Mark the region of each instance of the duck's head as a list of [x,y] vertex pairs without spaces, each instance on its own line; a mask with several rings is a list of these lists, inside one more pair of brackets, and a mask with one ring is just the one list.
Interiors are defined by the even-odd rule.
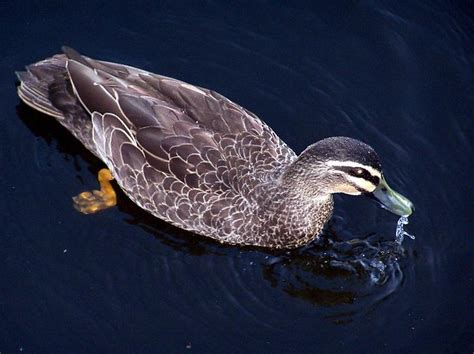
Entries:
[[375,151],[368,145],[358,140],[346,137],[331,137],[311,145],[305,150],[300,155],[286,175],[287,178],[297,179],[305,183],[299,187],[310,195],[314,192],[326,194],[342,193],[352,195],[367,195],[375,199],[386,209],[399,216],[408,216],[414,211],[414,205],[405,197],[391,189],[384,178],[380,161]]

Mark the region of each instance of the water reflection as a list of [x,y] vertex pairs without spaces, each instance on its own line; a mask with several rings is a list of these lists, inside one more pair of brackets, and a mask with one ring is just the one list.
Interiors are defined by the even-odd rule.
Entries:
[[[362,239],[340,240],[334,233],[327,230],[322,236],[319,242],[315,242],[303,249],[290,252],[284,256],[274,260],[263,266],[264,277],[275,287],[279,288],[290,296],[299,298],[318,306],[334,308],[335,314],[341,312],[340,305],[347,305],[353,305],[351,314],[364,309],[368,303],[374,304],[390,295],[399,285],[402,279],[402,273],[399,266],[398,261],[403,255],[403,248],[399,247],[395,242],[383,240],[380,236],[371,235]],[[347,312],[347,306],[342,310]]]
[[[50,147],[53,143],[57,150],[62,153],[66,161],[72,160],[76,171],[78,172],[81,170],[79,160],[87,161],[88,170],[95,174],[104,164],[99,160],[90,152],[64,128],[54,119],[35,110],[22,103],[20,103],[16,108],[18,116],[21,120],[30,130],[36,136],[42,138]],[[36,163],[40,169],[44,169],[41,165],[47,163],[48,157],[42,152],[36,149]],[[83,182],[81,176],[76,176]]]
[[[238,247],[222,245],[206,238],[191,234],[160,221],[137,207],[127,200],[127,203],[121,202],[120,208],[128,214],[127,221],[144,229],[176,252],[181,252],[194,256],[212,255],[217,256],[233,257],[226,268],[218,271],[228,277],[245,277],[245,271],[261,273],[253,276],[265,280],[272,289],[276,289],[312,305],[324,308],[324,317],[335,323],[345,323],[352,320],[353,316],[365,314],[393,293],[401,284],[403,275],[398,262],[405,254],[404,248],[393,240],[387,240],[376,233],[358,239],[342,240],[329,226],[320,239],[301,249],[287,251],[262,249],[253,247]],[[259,302],[264,303],[269,294],[260,284],[261,288],[240,289],[246,297],[253,296],[259,298]],[[249,253],[245,260],[241,260],[234,254],[236,249]],[[214,259],[208,258],[202,262],[208,262],[206,268],[213,268]],[[219,285],[225,287],[232,286],[218,278]],[[248,267],[248,264],[257,264],[257,267]],[[227,289],[231,293],[235,293],[235,289]],[[278,307],[266,310],[277,311]]]
[[[155,237],[163,244],[178,252],[193,256],[213,255],[233,258],[226,269],[215,270],[224,275],[218,275],[216,283],[223,287],[233,287],[220,277],[245,277],[245,272],[261,273],[252,276],[265,280],[272,289],[281,291],[289,296],[324,309],[323,316],[334,323],[345,323],[352,320],[354,316],[365,314],[393,293],[400,285],[404,278],[398,262],[405,254],[404,248],[396,242],[377,234],[371,234],[361,238],[342,240],[330,226],[324,232],[320,239],[301,249],[287,251],[262,249],[253,247],[238,247],[219,244],[209,239],[176,228],[156,218],[140,209],[126,198],[122,198],[119,208],[127,214],[127,222],[140,227]],[[270,293],[260,284],[260,288],[242,288],[243,297],[257,297],[259,302],[264,304]],[[212,269],[216,260],[211,257],[201,261],[209,263],[203,267]],[[245,260],[241,260],[235,252],[249,252]],[[277,311],[276,305],[264,305],[274,307],[266,310]],[[228,293],[235,293],[236,289],[230,288]],[[249,266],[257,263],[256,267]]]

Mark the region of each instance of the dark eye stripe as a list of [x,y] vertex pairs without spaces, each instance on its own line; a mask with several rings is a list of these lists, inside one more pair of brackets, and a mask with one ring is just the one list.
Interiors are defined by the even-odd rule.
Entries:
[[[370,182],[376,186],[380,183],[380,178],[376,176],[371,175],[368,171],[363,168],[359,167],[338,166],[333,167],[350,175],[355,177],[362,178]],[[362,171],[361,175],[356,172],[358,171],[360,170]]]

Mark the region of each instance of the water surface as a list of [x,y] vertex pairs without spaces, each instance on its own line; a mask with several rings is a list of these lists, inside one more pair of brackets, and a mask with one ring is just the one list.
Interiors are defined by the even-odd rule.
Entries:
[[[472,200],[472,115],[474,111],[474,12],[469,1],[326,1],[279,5],[262,2],[244,5],[202,1],[191,5],[114,3],[114,7],[91,2],[86,6],[74,3],[24,1],[0,4],[0,16],[5,29],[0,35],[1,50],[0,151],[2,197],[0,201],[0,352],[193,352],[202,353],[237,352],[470,353],[474,350]],[[367,199],[337,196],[334,215],[321,239],[304,248],[288,252],[224,246],[179,230],[146,214],[120,194],[119,207],[94,215],[80,215],[72,206],[71,196],[96,186],[95,175],[102,165],[53,120],[24,106],[16,96],[14,71],[57,52],[64,43],[92,57],[125,63],[218,91],[260,116],[297,152],[323,137],[342,135],[358,138],[372,145],[381,157],[386,177],[393,188],[410,198],[417,208],[406,228],[417,240],[405,239],[401,248],[394,245],[397,218]]]

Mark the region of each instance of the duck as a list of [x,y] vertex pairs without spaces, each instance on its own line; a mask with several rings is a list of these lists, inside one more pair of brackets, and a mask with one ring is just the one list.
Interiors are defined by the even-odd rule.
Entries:
[[25,71],[16,72],[19,82],[17,93],[22,102],[36,110],[53,117],[106,165],[98,173],[100,189],[81,193],[73,198],[76,209],[87,215],[116,205],[117,201],[113,180],[135,204],[156,217],[184,230],[228,244],[283,249],[298,248],[318,238],[333,212],[333,194],[369,195],[395,215],[409,216],[415,208],[409,200],[389,187],[384,177],[380,160],[374,149],[365,143],[349,137],[328,137],[316,142],[297,155],[265,122],[246,109],[214,91],[127,65],[92,59],[64,46],[61,53],[27,66]]

